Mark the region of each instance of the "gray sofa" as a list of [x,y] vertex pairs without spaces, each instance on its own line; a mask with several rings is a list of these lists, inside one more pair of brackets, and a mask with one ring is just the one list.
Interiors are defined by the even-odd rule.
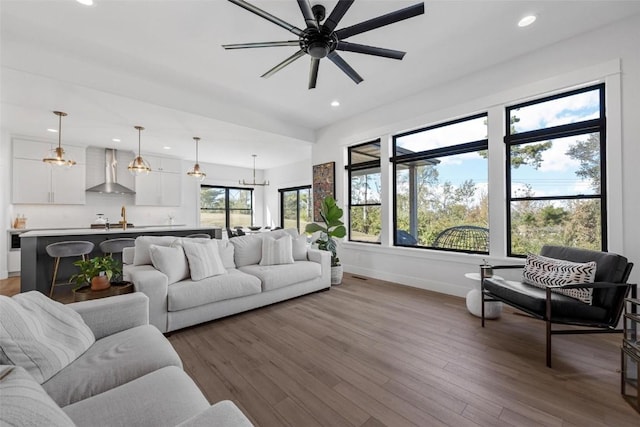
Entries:
[[148,324],[148,299],[142,292],[97,300],[75,303],[67,305],[77,311],[95,336],[95,343],[75,360],[40,385],[25,369],[11,365],[0,365],[0,425],[99,426],[252,426],[250,422],[232,402],[224,401],[211,406],[194,382],[183,370],[180,358],[166,338],[154,327]]
[[[165,236],[143,236],[136,239],[136,246],[123,251],[124,273],[125,279],[133,283],[136,291],[144,293],[150,300],[150,323],[163,332],[168,332],[271,304],[302,295],[330,288],[330,253],[307,247],[305,236],[299,236],[296,229],[288,229],[237,237],[227,240],[216,240],[219,255],[225,269],[224,273],[194,281],[187,271],[181,273],[176,265],[185,262],[178,251],[174,262],[169,262],[170,267],[161,268],[147,253],[153,245],[157,252],[159,246],[174,247],[182,245],[185,240],[199,241],[199,239],[178,238]],[[279,239],[291,235],[292,243],[292,260],[286,264],[264,265],[263,239]]]

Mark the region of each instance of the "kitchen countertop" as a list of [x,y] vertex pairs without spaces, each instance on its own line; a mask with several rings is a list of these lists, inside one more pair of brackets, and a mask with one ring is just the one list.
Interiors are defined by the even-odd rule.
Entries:
[[210,230],[218,227],[188,227],[184,225],[165,225],[161,226],[136,226],[123,230],[120,228],[112,228],[108,230],[104,229],[79,228],[57,229],[33,229],[30,231],[26,231],[20,234],[20,238],[31,237],[56,236],[83,235],[97,235],[120,234],[148,232],[153,232],[169,230],[175,231],[184,230]]

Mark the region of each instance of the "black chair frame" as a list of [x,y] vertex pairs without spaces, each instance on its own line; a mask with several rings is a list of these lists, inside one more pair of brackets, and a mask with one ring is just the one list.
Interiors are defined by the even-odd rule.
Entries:
[[[552,288],[546,288],[546,300],[544,313],[536,312],[492,293],[484,288],[485,270],[480,267],[482,301],[481,324],[485,328],[485,302],[496,301],[502,302],[546,323],[546,367],[552,368],[552,347],[551,336],[556,335],[579,334],[622,333],[623,329],[617,328],[624,306],[624,298],[631,292],[631,298],[637,298],[637,284],[626,284],[634,264],[629,262],[624,270],[622,283],[597,283],[564,285],[553,289],[590,288],[594,289],[614,286],[627,288],[623,297],[618,300],[614,309],[614,320],[610,323],[570,321],[563,321],[553,320],[551,299]],[[492,265],[492,270],[511,269],[522,269],[525,265]],[[589,329],[553,329],[551,324],[560,324],[591,328]]]

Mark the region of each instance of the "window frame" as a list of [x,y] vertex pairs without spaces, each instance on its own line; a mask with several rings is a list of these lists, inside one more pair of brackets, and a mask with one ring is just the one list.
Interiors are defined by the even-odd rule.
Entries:
[[[254,209],[254,189],[245,187],[234,187],[215,185],[201,185],[200,190],[213,188],[218,189],[225,189],[225,223],[224,227],[227,229],[231,229],[230,222],[229,192],[231,190],[237,190],[250,191],[251,196],[250,199],[251,204],[250,211],[250,215],[251,221],[250,225],[253,225]],[[200,214],[202,211],[202,207],[200,207]],[[237,208],[232,210],[238,210]]]
[[[398,241],[397,224],[397,179],[398,165],[412,161],[427,160],[443,157],[480,151],[484,150],[488,152],[489,148],[488,136],[483,139],[453,145],[446,147],[439,147],[434,149],[400,155],[396,155],[397,139],[410,135],[473,120],[484,117],[488,124],[489,114],[487,110],[483,112],[474,114],[408,131],[392,135],[392,155],[389,160],[392,166],[392,220],[393,246],[398,247],[424,249],[447,252],[489,255],[489,246],[486,251],[478,251],[436,247],[417,244],[413,245],[400,244]],[[490,186],[489,175],[489,165],[487,159],[487,185]]]
[[[380,207],[382,217],[382,200],[378,203],[353,204],[351,199],[352,191],[352,172],[362,170],[377,168],[380,170],[381,182],[382,184],[382,171],[381,166],[382,146],[381,139],[379,138],[373,140],[347,147],[347,164],[345,167],[348,173],[347,181],[348,181],[347,197],[348,201],[347,206],[348,211],[347,220],[347,237],[349,242],[353,242],[382,245],[380,239],[377,241],[357,240],[352,238],[352,232],[351,225],[352,221],[351,217],[352,207]],[[352,154],[357,148],[377,143],[380,149],[380,154],[379,159],[352,165]],[[381,225],[381,233],[382,231],[382,223]]]
[[[514,253],[512,248],[511,217],[511,208],[512,202],[525,201],[580,200],[596,199],[600,201],[601,245],[601,251],[607,251],[608,244],[607,209],[606,137],[607,133],[606,106],[606,88],[604,82],[562,92],[512,105],[506,104],[504,108],[505,114],[505,132],[504,136],[505,154],[506,216],[506,251],[508,257],[523,258],[527,255]],[[511,162],[511,147],[534,142],[542,142],[547,140],[588,134],[591,133],[600,133],[600,195],[579,194],[559,196],[512,197]],[[595,90],[599,90],[599,118],[518,133],[511,134],[511,111],[517,109]]]
[[300,190],[309,190],[309,202],[310,206],[313,206],[313,201],[312,199],[313,195],[311,190],[313,186],[309,185],[305,185],[303,186],[291,187],[278,189],[280,201],[280,217],[279,219],[280,223],[280,227],[284,228],[284,196],[283,198],[284,193],[289,192],[296,191],[296,227],[299,233],[303,234],[305,230],[300,230]]

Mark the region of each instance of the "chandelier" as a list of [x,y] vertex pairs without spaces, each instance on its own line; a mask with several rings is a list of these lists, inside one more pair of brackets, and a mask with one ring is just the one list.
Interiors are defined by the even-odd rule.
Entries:
[[244,180],[239,181],[240,185],[251,186],[268,186],[270,182],[266,180],[261,183],[256,182],[256,166],[255,168],[257,154],[252,154],[253,160],[253,181],[251,182],[247,182]]
[[67,113],[59,111],[52,112],[59,117],[58,136],[58,146],[50,151],[47,156],[43,158],[43,162],[53,165],[70,167],[75,165],[77,163],[68,157],[65,160],[65,152],[61,145],[61,123],[62,117],[67,115]]

